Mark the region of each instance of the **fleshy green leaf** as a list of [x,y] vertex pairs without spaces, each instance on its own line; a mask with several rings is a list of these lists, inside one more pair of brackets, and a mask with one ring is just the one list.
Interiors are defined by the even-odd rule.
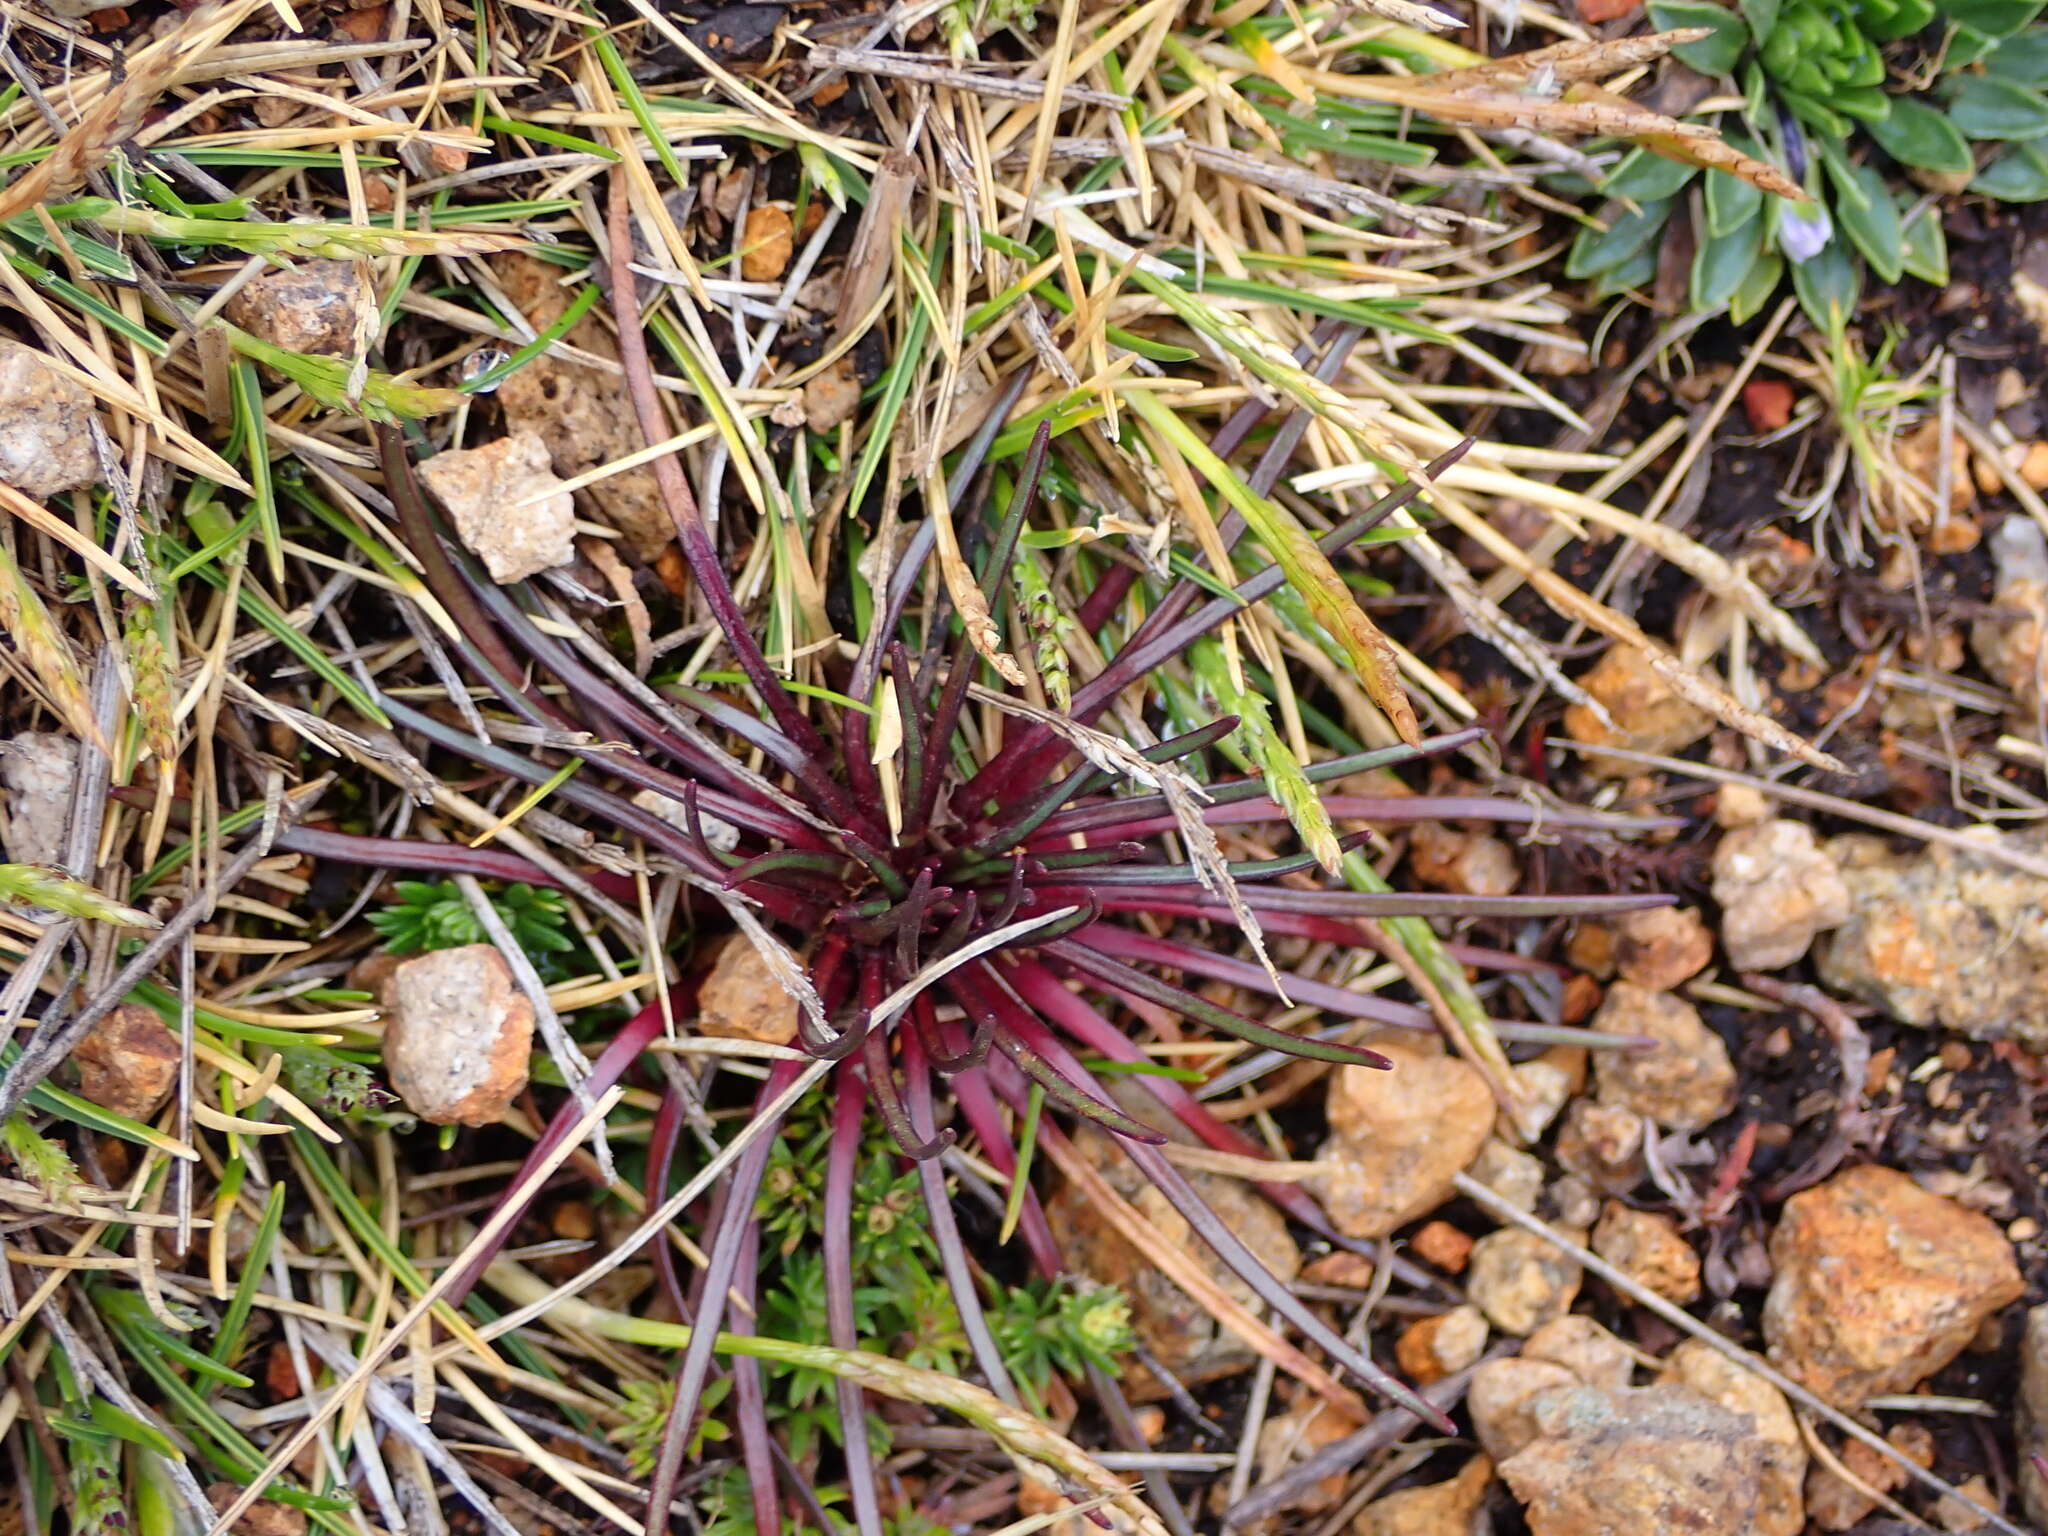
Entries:
[[1873,268],[1888,283],[1898,281],[1903,272],[1904,236],[1898,209],[1882,176],[1869,166],[1848,166],[1846,178],[1832,160],[1829,167],[1839,185],[1860,184],[1864,204],[1859,208],[1846,196],[1836,203],[1837,223]]
[[1902,264],[1906,272],[1936,286],[1944,286],[1950,281],[1945,231],[1937,209],[1928,208],[1906,226],[1902,251]]
[[1567,262],[1567,276],[1578,280],[1611,271],[1643,253],[1665,224],[1671,209],[1670,199],[1661,199],[1641,203],[1637,212],[1622,212],[1612,219],[1606,231],[1586,229],[1576,238]]
[[1816,256],[1794,266],[1792,275],[1795,289],[1803,307],[1813,323],[1832,336],[1839,337],[1854,314],[1861,290],[1861,279],[1855,262],[1842,240],[1832,242]]
[[2025,140],[2048,134],[2048,95],[1992,76],[1966,76],[1953,86],[1950,97],[1951,119],[1955,127],[1968,138],[1983,140]]
[[1984,59],[1998,46],[1999,39],[1970,26],[1958,25],[1950,36],[1944,56],[1944,70],[1952,74]]
[[1933,18],[1936,10],[1930,0],[1899,0],[1890,6],[1879,6],[1866,3],[1859,8],[1859,24],[1865,35],[1879,42],[1889,42],[1909,36],[1925,28]]
[[1592,296],[1597,300],[1648,285],[1656,276],[1657,254],[1654,249],[1646,249],[1637,253],[1622,263],[1600,274],[1594,286]]
[[[1764,200],[1763,191],[1747,181],[1725,173],[1711,173],[1704,180],[1703,187],[1707,229],[1710,236],[1725,235],[1756,219]],[[1746,153],[1755,154],[1754,146],[1729,135],[1731,144]]]
[[1650,0],[1649,11],[1654,25],[1662,31],[1683,28],[1707,28],[1714,34],[1697,42],[1678,45],[1671,52],[1685,64],[1706,74],[1723,75],[1730,73],[1750,43],[1750,28],[1736,12],[1709,0]]
[[1983,61],[1987,73],[2023,86],[2039,88],[2048,86],[2048,31],[2034,30],[2012,37],[2000,43]]
[[1609,197],[1641,203],[1672,198],[1688,184],[1699,171],[1696,166],[1668,159],[1637,147],[1629,152],[1605,182],[1603,189]]
[[1882,90],[1874,82],[1850,86],[1838,86],[1829,97],[1829,105],[1838,112],[1868,124],[1880,123],[1887,118],[1895,99]]
[[1729,303],[1757,263],[1761,252],[1763,220],[1753,218],[1730,233],[1706,238],[1695,252],[1691,276],[1691,301],[1694,311],[1709,312],[1720,309]]
[[1752,36],[1759,47],[1770,37],[1776,26],[1781,12],[1781,0],[1741,0],[1741,8]]
[[2017,143],[2012,145],[1970,182],[1969,191],[2007,202],[2035,202],[2048,200],[2048,156],[2032,143]]
[[1940,0],[1939,10],[1951,20],[1994,38],[2009,36],[2035,19],[2043,9],[2043,0]]
[[1884,120],[1867,125],[1872,138],[1889,154],[1904,165],[1945,174],[1967,173],[1975,164],[1966,140],[1945,114],[1912,97],[1894,97],[1890,113]]
[[1753,265],[1729,304],[1729,319],[1738,325],[1745,324],[1756,316],[1777,291],[1782,281],[1785,264],[1783,258],[1773,251],[1765,251]]

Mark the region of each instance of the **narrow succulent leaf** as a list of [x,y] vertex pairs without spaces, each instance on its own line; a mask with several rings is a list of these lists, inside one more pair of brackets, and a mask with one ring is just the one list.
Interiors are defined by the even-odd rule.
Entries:
[[1340,1064],[1382,1068],[1391,1065],[1385,1057],[1368,1049],[1296,1035],[1260,1024],[1184,989],[1123,963],[1082,944],[1069,940],[1046,945],[1043,952],[1068,964],[1110,990],[1159,1004],[1199,1021],[1206,1026],[1267,1049]]

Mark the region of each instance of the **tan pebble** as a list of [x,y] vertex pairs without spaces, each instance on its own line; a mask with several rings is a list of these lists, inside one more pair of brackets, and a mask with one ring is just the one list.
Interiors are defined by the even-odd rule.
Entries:
[[777,981],[766,960],[744,934],[733,934],[720,949],[699,991],[699,1032],[708,1036],[780,1045],[789,1045],[798,1035],[799,1005]]
[[1529,1408],[1536,1437],[1500,1466],[1500,1476],[1524,1506],[1532,1536],[1696,1536],[1703,1532],[1734,1533],[1761,1530],[1763,1449],[1749,1419],[1676,1384],[1639,1389],[1561,1388],[1538,1393]]
[[1467,1293],[1492,1324],[1508,1334],[1527,1335],[1540,1325],[1568,1312],[1581,1286],[1582,1270],[1578,1262],[1552,1245],[1547,1238],[1518,1228],[1493,1232],[1476,1242],[1466,1277]]
[[1635,1354],[1623,1341],[1592,1319],[1574,1313],[1544,1324],[1525,1339],[1520,1358],[1532,1361],[1545,1361],[1565,1367],[1581,1381],[1594,1386],[1621,1388],[1631,1385],[1636,1364]]
[[433,1123],[479,1126],[495,1122],[526,1085],[534,1022],[532,1006],[516,986],[506,963],[491,944],[477,944],[434,951],[408,959],[394,972],[390,985],[390,1014],[384,1029],[383,1056],[393,1086],[412,1112]]
[[842,357],[807,382],[803,392],[804,420],[812,432],[830,432],[853,414],[861,398],[862,387],[851,358]]
[[2029,488],[2037,491],[2048,490],[2048,441],[2037,441],[2028,446],[2019,466],[2020,477]]
[[[1579,681],[1587,693],[1606,707],[1613,725],[1606,725],[1584,704],[1572,704],[1564,715],[1565,730],[1574,740],[1591,746],[1612,745],[1638,752],[1667,754],[1683,750],[1711,731],[1714,717],[1678,695],[1639,646],[1616,642]],[[1580,754],[1587,771],[1599,778],[1625,778],[1639,772],[1637,764],[1595,753]]]
[[1474,1239],[1460,1229],[1445,1221],[1433,1220],[1421,1227],[1411,1240],[1410,1247],[1419,1258],[1452,1275],[1462,1273],[1468,1262]]
[[1721,1036],[1706,1027],[1696,1009],[1682,998],[1617,981],[1594,1021],[1601,1031],[1646,1036],[1658,1043],[1650,1049],[1600,1051],[1594,1064],[1600,1102],[1648,1116],[1668,1130],[1697,1131],[1721,1117],[1734,1105],[1735,1073]]
[[1455,1477],[1444,1482],[1405,1488],[1379,1498],[1365,1508],[1350,1526],[1351,1536],[1467,1536],[1492,1479],[1492,1462],[1486,1455],[1473,1457]]
[[355,262],[343,260],[298,261],[288,268],[260,273],[236,292],[225,307],[228,319],[275,346],[300,354],[342,357],[354,355],[359,323],[375,314],[376,293]]
[[1763,1309],[1763,1326],[1772,1362],[1831,1403],[1852,1409],[1874,1394],[1905,1392],[1961,1354],[1984,1320],[2023,1294],[2024,1286],[2005,1235],[1987,1217],[1923,1190],[1905,1173],[1872,1165],[1852,1169],[1788,1199],[1769,1247],[1775,1275]]
[[1592,1247],[1598,1255],[1651,1292],[1681,1306],[1698,1299],[1701,1286],[1701,1259],[1679,1232],[1676,1221],[1660,1213],[1637,1210],[1610,1199],[1592,1233]]
[[749,210],[742,238],[742,275],[749,282],[767,282],[780,279],[788,266],[793,252],[793,225],[789,212],[775,204],[756,205]]
[[87,390],[53,367],[41,351],[10,339],[0,337],[0,481],[33,498],[42,499],[95,484],[101,475],[91,430],[94,414],[93,399]]
[[1396,1342],[1396,1360],[1409,1380],[1424,1385],[1439,1380],[1474,1363],[1484,1350],[1488,1331],[1486,1320],[1477,1308],[1468,1304],[1411,1323]]
[[1624,980],[1654,991],[1671,991],[1700,972],[1711,961],[1714,939],[1696,908],[1666,907],[1625,914],[1614,922],[1617,970]]
[[0,744],[0,856],[10,863],[61,865],[67,836],[71,802],[78,773],[79,744],[62,732],[23,732]]
[[444,451],[420,465],[420,478],[446,507],[463,544],[479,557],[495,583],[513,583],[574,559],[574,499],[553,472],[548,448],[537,433],[522,431],[473,448]]
[[1961,1497],[1943,1496],[1935,1505],[1935,1522],[1956,1536],[1985,1528],[1989,1523],[1986,1514],[1981,1512],[2002,1513],[2002,1503],[1982,1473],[1972,1475],[1956,1486]]
[[117,1006],[78,1043],[71,1057],[80,1070],[80,1091],[85,1098],[131,1120],[147,1121],[166,1100],[176,1083],[182,1054],[179,1041],[152,1007],[126,1002]]
[[1451,1197],[1454,1178],[1474,1160],[1492,1131],[1495,1108],[1481,1073],[1460,1058],[1383,1043],[1381,1048],[1394,1064],[1390,1072],[1351,1066],[1337,1069],[1326,1105],[1332,1134],[1317,1158],[1333,1168],[1306,1183],[1341,1232],[1356,1238],[1379,1238],[1431,1212]]

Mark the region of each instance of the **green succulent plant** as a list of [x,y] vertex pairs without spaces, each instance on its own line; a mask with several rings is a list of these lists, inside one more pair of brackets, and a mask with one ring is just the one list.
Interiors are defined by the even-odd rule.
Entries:
[[[367,916],[368,923],[385,938],[385,950],[397,956],[479,943],[487,939],[486,931],[453,882],[393,881],[397,902]],[[513,882],[490,899],[518,945],[545,972],[555,956],[574,950],[576,941],[567,933],[568,915],[561,897],[555,892]]]
[[2048,26],[2033,26],[2045,0],[1741,0],[1735,9],[1709,0],[1649,0],[1650,17],[1659,28],[1707,28],[1711,35],[1673,50],[1683,64],[1738,84],[1742,101],[1718,125],[1731,146],[1777,165],[1810,194],[1807,204],[1773,199],[1731,174],[1694,168],[1633,149],[1604,181],[1608,217],[1575,240],[1566,270],[1602,296],[1646,284],[1654,276],[1670,222],[1685,211],[1695,236],[1688,297],[1694,311],[1727,311],[1739,322],[1753,317],[1775,295],[1788,273],[1806,312],[1822,328],[1839,332],[1855,308],[1866,268],[1887,284],[1908,275],[1945,284],[1948,254],[1938,212],[1886,173],[1896,163],[1924,186],[2018,202],[2048,200]]

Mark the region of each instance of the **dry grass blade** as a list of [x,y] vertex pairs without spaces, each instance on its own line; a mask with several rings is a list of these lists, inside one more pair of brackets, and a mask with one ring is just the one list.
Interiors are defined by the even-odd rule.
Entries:
[[1673,47],[1711,37],[1709,28],[1680,28],[1643,35],[1596,41],[1570,41],[1516,53],[1497,60],[1433,72],[1426,77],[1431,87],[1454,90],[1493,89],[1525,85],[1540,74],[1560,86],[1601,79],[1651,63],[1667,54]]
[[48,609],[4,546],[0,546],[0,629],[14,645],[20,659],[75,736],[104,752],[110,751],[95,719],[84,677],[73,650]]
[[177,77],[183,65],[221,33],[223,21],[232,26],[232,12],[220,5],[205,5],[187,14],[172,35],[159,41],[130,64],[125,75],[113,81],[90,109],[58,141],[51,151],[0,189],[0,224],[40,204],[56,201],[79,189],[112,152],[139,129],[147,112]]

